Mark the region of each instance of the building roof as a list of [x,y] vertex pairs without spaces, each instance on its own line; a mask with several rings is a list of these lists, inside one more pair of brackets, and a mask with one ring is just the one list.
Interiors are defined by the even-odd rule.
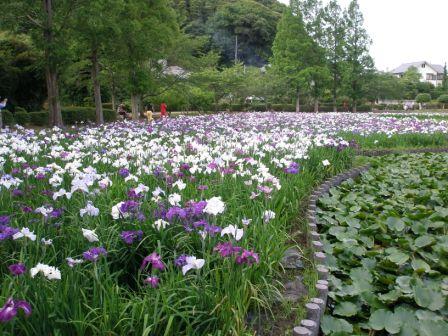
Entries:
[[418,62],[404,63],[395,69],[391,72],[395,74],[400,74],[405,72],[411,67],[415,67],[419,68],[423,64],[425,64],[429,66],[436,71],[441,74],[444,73],[444,66],[436,64],[431,64],[425,61],[422,61]]

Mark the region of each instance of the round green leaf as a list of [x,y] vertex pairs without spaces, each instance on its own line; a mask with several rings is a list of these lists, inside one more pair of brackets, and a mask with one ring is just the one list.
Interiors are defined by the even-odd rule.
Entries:
[[350,302],[341,302],[341,303],[337,305],[337,306],[334,310],[334,314],[337,315],[348,317],[353,316],[357,314],[358,309],[356,305]]

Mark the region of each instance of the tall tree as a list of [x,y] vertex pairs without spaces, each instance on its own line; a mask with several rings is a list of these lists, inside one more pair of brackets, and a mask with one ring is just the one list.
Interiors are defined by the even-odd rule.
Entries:
[[301,13],[305,26],[305,28],[308,33],[313,39],[316,42],[321,46],[321,41],[324,35],[322,28],[322,22],[323,6],[321,0],[290,0],[290,7],[294,15],[298,15],[298,13]]
[[322,39],[323,44],[326,54],[326,58],[331,77],[331,91],[333,102],[333,109],[335,113],[337,110],[337,105],[338,91],[340,90],[345,56],[345,38],[346,30],[341,8],[336,0],[331,0],[323,10],[322,19],[323,32],[324,32]]
[[62,126],[61,107],[59,93],[59,83],[58,79],[66,48],[64,36],[66,32],[68,19],[78,7],[81,2],[85,2],[85,0],[45,0],[40,1],[30,0],[20,0],[16,1],[0,0],[0,4],[3,10],[2,25],[13,31],[29,34],[32,38],[35,46],[42,50],[45,73],[50,116],[49,120],[51,125]]
[[364,27],[364,19],[357,0],[352,0],[345,14],[346,38],[345,48],[346,56],[345,82],[348,96],[349,96],[352,102],[353,112],[357,112],[357,106],[363,95],[364,86],[368,79],[368,75],[373,68],[373,61],[369,53],[369,48],[371,41],[365,28]]
[[164,62],[159,61],[166,58],[169,49],[172,48],[180,32],[179,28],[176,21],[176,16],[174,11],[169,5],[168,0],[134,0],[124,2],[118,17],[120,36],[117,42],[117,47],[115,51],[115,59],[127,80],[126,85],[131,97],[131,101],[132,115],[133,119],[138,119],[142,106],[142,97],[144,93],[152,89],[156,78],[161,76]]
[[300,73],[309,67],[322,64],[322,50],[313,40],[308,34],[305,28],[301,13],[297,12],[295,15],[290,9],[286,9],[277,27],[277,34],[273,46],[273,50],[272,69],[286,82],[288,87],[296,94],[296,111],[300,113],[300,98],[303,88],[303,77]]
[[123,0],[94,0],[87,3],[80,7],[75,16],[72,16],[73,22],[73,32],[80,55],[87,50],[87,57],[90,63],[90,74],[92,83],[96,114],[96,121],[98,125],[104,123],[100,78],[100,65],[102,57],[105,53],[113,53],[116,46],[115,44],[118,38],[117,14],[123,5]]

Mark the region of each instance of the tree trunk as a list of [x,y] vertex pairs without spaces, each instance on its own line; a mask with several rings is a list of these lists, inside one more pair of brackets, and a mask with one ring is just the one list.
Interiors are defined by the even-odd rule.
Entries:
[[300,112],[300,92],[297,93],[296,108],[296,112]]
[[111,96],[112,110],[115,111],[116,111],[116,105],[115,90],[115,86],[116,85],[112,84],[111,92]]
[[352,111],[353,113],[357,113],[357,103],[355,102],[353,102],[353,106]]
[[314,104],[314,112],[317,113],[319,112],[319,103],[318,99],[315,99]]
[[96,124],[103,124],[104,122],[101,93],[101,88],[99,80],[99,71],[98,52],[97,47],[92,47],[92,53],[91,57],[92,65],[91,73],[93,86],[94,90],[94,95],[96,115]]
[[131,97],[132,120],[138,120],[140,115],[140,112],[141,98],[139,94],[132,94]]
[[46,82],[49,107],[49,121],[51,126],[63,126],[59,96],[58,79],[56,67],[53,58],[52,60],[50,49],[54,43],[52,16],[52,0],[43,0],[43,7],[46,14],[46,18],[44,31],[45,49],[44,53]]

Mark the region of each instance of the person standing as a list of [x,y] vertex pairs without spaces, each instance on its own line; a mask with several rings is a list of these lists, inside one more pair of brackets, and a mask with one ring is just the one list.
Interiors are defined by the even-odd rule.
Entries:
[[167,107],[166,103],[162,102],[162,103],[160,107],[161,114],[160,114],[162,118],[167,117],[168,117],[167,111]]
[[147,107],[145,112],[144,114],[146,117],[148,122],[151,123],[153,120],[153,112],[151,108],[149,107]]
[[6,108],[7,103],[8,99],[6,97],[4,100],[0,101],[0,128],[3,128],[3,121],[2,110]]

